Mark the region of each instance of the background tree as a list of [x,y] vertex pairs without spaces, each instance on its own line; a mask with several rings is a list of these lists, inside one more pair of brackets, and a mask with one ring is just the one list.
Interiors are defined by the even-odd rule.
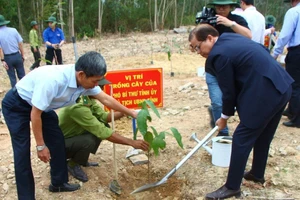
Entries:
[[[12,22],[8,25],[18,29],[25,41],[28,41],[28,33],[30,29],[30,21],[35,20],[40,23],[40,34],[47,25],[45,22],[50,15],[55,15],[61,24],[61,28],[63,28],[68,41],[71,41],[72,33],[72,23],[75,24],[74,29],[77,39],[86,35],[90,37],[94,37],[96,31],[110,33],[127,33],[133,31],[140,31],[144,32],[167,29],[171,29],[180,25],[195,25],[195,14],[203,9],[201,8],[207,4],[209,0],[116,0],[75,0],[77,1],[69,0],[0,0],[0,12],[6,19]],[[255,0],[255,5],[260,12],[264,15],[272,15],[277,18],[276,29],[280,30],[283,21],[284,15],[290,5],[280,0]],[[74,16],[74,23],[72,21],[72,13]],[[70,11],[72,6],[75,12]]]

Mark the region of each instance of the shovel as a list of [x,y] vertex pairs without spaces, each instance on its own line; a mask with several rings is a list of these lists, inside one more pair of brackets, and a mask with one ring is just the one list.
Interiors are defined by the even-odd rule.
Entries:
[[[117,180],[118,180],[117,168],[116,155],[116,150],[115,143],[113,143],[113,156],[114,168],[114,172],[115,178],[114,180],[110,182],[109,186],[110,190],[116,194],[120,195],[121,193],[121,189],[120,185],[119,185]],[[112,128],[113,134],[115,130],[114,117],[114,111],[115,110],[111,109],[111,118]],[[112,85],[110,86],[111,96],[113,96],[113,89]]]
[[145,185],[138,188],[132,192],[130,193],[133,194],[145,191],[151,188],[153,188],[161,185],[167,182],[168,178],[172,176],[190,157],[209,139],[218,129],[218,126],[215,126],[195,147],[176,165],[168,174],[159,181],[154,183],[148,184]]

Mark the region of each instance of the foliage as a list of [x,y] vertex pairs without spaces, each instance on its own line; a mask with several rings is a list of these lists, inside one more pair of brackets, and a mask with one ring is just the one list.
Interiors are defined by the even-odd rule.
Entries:
[[159,149],[163,150],[166,146],[165,137],[167,135],[173,136],[176,140],[178,145],[182,148],[183,148],[182,138],[181,135],[176,128],[172,127],[170,129],[172,133],[170,133],[166,131],[158,132],[155,127],[151,126],[150,125],[149,127],[147,122],[151,122],[152,120],[148,107],[148,105],[159,119],[160,117],[159,113],[157,110],[155,106],[151,100],[146,100],[141,103],[138,105],[142,108],[141,109],[138,114],[137,119],[137,129],[135,133],[134,134],[134,139],[136,139],[137,134],[138,130],[143,136],[144,140],[148,142],[150,145],[150,151],[152,148],[155,154],[155,155],[159,155]]
[[[102,1],[103,9],[102,32],[118,32],[127,33],[134,30],[149,31],[151,27],[150,20],[150,15],[152,26],[154,21],[154,0],[110,0]],[[59,19],[59,0],[1,0],[0,12],[6,19],[11,21],[9,26],[17,28],[22,35],[23,39],[27,41],[30,28],[30,22],[34,20],[38,21],[42,32],[47,25],[45,21],[48,17],[54,13],[56,18]],[[157,0],[157,6],[160,13],[158,13],[158,23],[157,27],[166,28],[174,28],[174,8],[177,7],[177,22],[181,22],[181,25],[194,25],[196,12],[201,10],[208,0],[203,1],[195,0],[177,0],[177,6],[175,6],[172,0]],[[95,31],[98,27],[98,0],[73,0],[74,4],[74,17],[75,31],[77,35],[86,35],[90,37],[95,35]],[[264,15],[274,15],[276,18],[276,30],[280,30],[285,13],[291,4],[285,3],[281,0],[255,0],[255,7]],[[69,6],[70,0],[62,0],[61,4],[62,8],[65,35],[68,36],[69,24]],[[162,19],[162,1],[169,5],[169,10],[165,14],[164,19]],[[20,22],[18,18],[18,3],[19,1],[21,20]],[[183,17],[181,18],[181,12]]]

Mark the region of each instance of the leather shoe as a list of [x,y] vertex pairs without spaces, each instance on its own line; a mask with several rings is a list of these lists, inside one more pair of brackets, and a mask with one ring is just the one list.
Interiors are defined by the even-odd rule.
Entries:
[[241,192],[240,189],[236,190],[231,190],[227,188],[226,187],[225,185],[223,186],[217,190],[213,192],[206,195],[205,198],[206,200],[223,199],[229,198],[235,196],[237,198],[241,196]]
[[88,162],[84,165],[82,166],[87,167],[94,167],[99,166],[99,163],[95,162]]
[[62,185],[58,186],[53,186],[51,183],[49,186],[49,191],[52,192],[69,192],[77,190],[81,187],[80,186],[79,184],[75,184],[63,183]]
[[254,176],[251,172],[252,171],[247,171],[249,172],[245,172],[243,177],[245,177],[243,178],[249,181],[252,181],[256,183],[259,183],[264,184],[265,180],[264,178],[258,178]]
[[283,111],[282,115],[285,116],[287,116],[290,120],[293,116],[287,109]]
[[283,122],[283,126],[284,125],[288,127],[295,127],[300,128],[300,125],[298,125],[292,122],[293,121],[289,121],[287,122]]
[[80,165],[76,165],[72,167],[68,165],[68,170],[73,177],[83,182],[87,182],[88,180],[88,178],[85,172],[81,169]]

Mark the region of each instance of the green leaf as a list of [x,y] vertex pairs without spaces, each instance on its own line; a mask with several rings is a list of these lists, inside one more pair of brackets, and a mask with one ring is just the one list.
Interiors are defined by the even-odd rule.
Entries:
[[165,134],[161,132],[158,136],[154,138],[152,143],[152,147],[156,156],[159,155],[159,149],[164,149],[166,146],[166,142],[164,141],[165,137]]
[[183,149],[182,136],[181,135],[176,128],[172,127],[170,128],[173,134],[173,135],[175,138],[179,146]]
[[143,109],[139,111],[137,118],[137,128],[141,133],[144,136],[146,134],[148,126],[147,125],[147,120],[149,113],[147,110],[143,110]]
[[166,53],[168,53],[168,60],[171,61],[171,54],[170,50]]
[[146,104],[151,108],[158,118],[160,118],[160,115],[157,109],[154,104],[151,100],[145,100]]
[[144,140],[148,142],[150,146],[150,150],[149,148],[150,151],[152,147],[153,138],[153,135],[149,130],[144,136]]
[[153,126],[150,126],[150,127],[152,130],[156,138],[158,136],[158,132],[156,130]]

